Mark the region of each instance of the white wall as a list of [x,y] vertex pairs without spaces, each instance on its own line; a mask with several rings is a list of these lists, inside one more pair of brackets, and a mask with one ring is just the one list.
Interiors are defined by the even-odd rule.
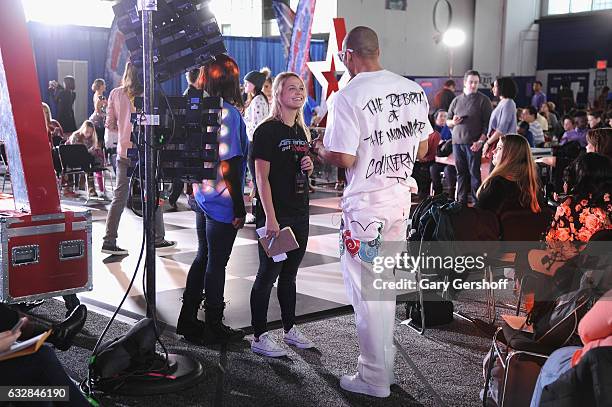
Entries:
[[[344,17],[346,21],[347,31],[359,25],[364,25],[372,28],[378,33],[382,51],[382,64],[388,69],[399,74],[415,76],[447,76],[449,71],[449,56],[447,48],[441,43],[435,44],[433,38],[435,33],[432,20],[433,8],[435,1],[429,0],[407,0],[407,11],[385,10],[385,0],[337,0],[338,6],[338,17]],[[453,26],[466,32],[467,40],[464,45],[456,49],[453,58],[453,72],[460,75],[466,70],[472,67],[472,37],[474,17],[474,0],[449,0],[453,10]]]
[[501,61],[501,74],[505,75],[528,76],[535,75],[537,64],[538,25],[533,22],[538,19],[540,15],[540,0],[506,0],[506,9],[505,28],[503,38],[503,53]]
[[475,7],[474,40],[473,63],[473,68],[483,73],[490,73],[494,79],[501,71],[500,67],[502,54],[501,50],[502,34],[504,27],[504,14],[505,0],[475,0]]

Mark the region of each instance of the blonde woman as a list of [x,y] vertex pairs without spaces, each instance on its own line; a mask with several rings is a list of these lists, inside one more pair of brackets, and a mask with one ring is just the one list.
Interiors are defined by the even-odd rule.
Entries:
[[56,146],[60,144],[64,141],[64,137],[63,130],[60,123],[56,120],[52,118],[50,109],[48,105],[43,102],[42,107],[49,139],[50,146]]
[[[135,109],[134,104],[134,98],[142,94],[143,87],[139,79],[137,70],[131,62],[127,62],[120,86],[112,90],[109,95],[107,109],[106,126],[109,130],[118,132],[117,155],[117,176],[113,199],[110,206],[106,222],[106,232],[103,240],[102,253],[114,255],[128,255],[127,250],[118,247],[116,243],[121,215],[127,203],[129,192],[129,179],[127,173],[130,161],[127,155],[127,150],[132,147],[131,136],[132,124],[130,118]],[[165,232],[161,209],[157,209],[155,216],[155,227],[156,235],[155,248],[162,249],[174,247],[177,243],[164,240]]]
[[88,119],[93,122],[99,142],[104,140],[106,111],[107,101],[104,93],[106,90],[106,84],[103,78],[96,78],[92,84],[91,88],[94,93],[93,100],[94,111]]
[[[99,145],[93,121],[86,120],[77,131],[74,132],[67,141],[67,144],[81,144],[85,145],[89,153],[92,157],[92,162],[97,165],[101,165],[104,159],[102,150]],[[105,196],[104,180],[102,172],[94,172],[94,176],[100,192],[100,196]],[[89,191],[90,197],[94,197],[97,195],[90,175],[88,175]]]
[[305,84],[299,76],[291,72],[278,74],[273,85],[273,96],[270,116],[256,128],[253,138],[253,156],[258,189],[257,193],[256,222],[258,228],[265,227],[265,233],[268,238],[277,237],[280,230],[285,227],[291,228],[299,245],[298,249],[288,252],[285,260],[277,262],[267,256],[260,244],[259,249],[259,268],[251,293],[250,301],[254,339],[251,346],[252,352],[271,357],[278,357],[286,355],[286,351],[269,336],[267,330],[267,314],[270,295],[273,286],[278,277],[277,292],[281,309],[282,320],[284,331],[284,342],[302,349],[314,347],[313,343],[295,327],[296,279],[298,268],[305,252],[308,239],[309,223],[308,176],[313,172],[313,162],[308,155],[310,136],[304,123],[302,110],[306,97]]

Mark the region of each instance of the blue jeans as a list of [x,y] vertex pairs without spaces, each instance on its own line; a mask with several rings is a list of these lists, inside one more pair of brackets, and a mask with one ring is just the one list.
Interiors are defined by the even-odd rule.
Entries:
[[[281,310],[281,315],[283,326],[286,331],[290,330],[295,323],[296,285],[296,277],[299,266],[305,254],[308,239],[309,227],[309,218],[307,217],[292,219],[278,219],[281,229],[287,226],[291,227],[299,245],[298,249],[288,252],[286,260],[276,263],[268,257],[262,247],[258,244],[260,264],[256,278],[252,288],[250,299],[252,322],[255,337],[258,337],[267,331],[267,316],[270,296],[274,282],[278,279],[277,294]],[[257,228],[264,226],[263,222],[258,222]]]
[[574,346],[569,346],[558,349],[552,353],[543,366],[538,377],[534,390],[530,406],[533,407],[539,407],[542,392],[545,386],[554,382],[564,373],[570,369],[572,357],[575,351],[582,348]]
[[470,148],[472,144],[453,144],[453,155],[455,160],[455,164],[457,172],[457,200],[465,204],[468,204],[468,194],[471,188],[471,193],[474,203],[477,203],[476,193],[481,184],[481,173],[480,169],[481,163],[482,149],[472,153]]
[[205,214],[192,197],[188,202],[196,214],[196,228],[198,240],[198,251],[188,273],[184,295],[194,299],[200,297],[205,290],[206,303],[214,307],[222,306],[224,302],[224,289],[226,269],[237,234],[237,230],[230,224],[216,221]]

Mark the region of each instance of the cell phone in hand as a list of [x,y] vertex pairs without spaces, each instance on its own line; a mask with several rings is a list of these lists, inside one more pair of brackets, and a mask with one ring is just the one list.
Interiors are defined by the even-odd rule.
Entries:
[[11,334],[15,334],[27,321],[27,318],[23,317],[24,318],[20,318],[14,326],[13,326],[11,330]]

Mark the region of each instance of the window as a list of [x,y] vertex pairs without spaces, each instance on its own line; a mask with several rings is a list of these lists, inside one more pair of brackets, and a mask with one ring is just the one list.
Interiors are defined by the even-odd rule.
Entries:
[[563,14],[584,12],[609,9],[612,9],[612,0],[548,0],[547,15],[554,15]]
[[222,35],[231,35],[231,24],[221,24],[221,31]]
[[612,9],[612,0],[593,0],[592,10],[597,10]]

